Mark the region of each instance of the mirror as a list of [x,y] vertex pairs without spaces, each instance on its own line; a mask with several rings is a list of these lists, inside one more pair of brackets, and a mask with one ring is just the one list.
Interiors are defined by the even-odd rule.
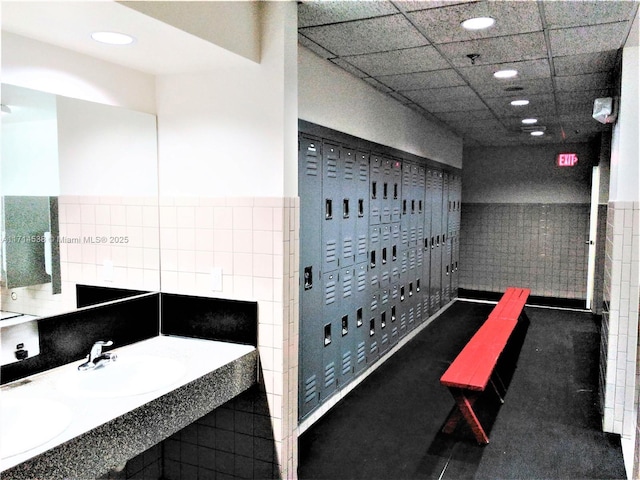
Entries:
[[[0,195],[14,203],[16,198],[56,198],[58,207],[57,236],[54,227],[51,237],[54,252],[59,250],[60,293],[55,293],[51,282],[11,288],[5,273],[0,281],[0,311],[39,316],[51,315],[73,310],[77,307],[76,285],[87,285],[139,291],[156,291],[160,290],[158,207],[157,117],[147,113],[45,93],[12,85],[2,84],[2,158],[0,166]],[[11,238],[3,231],[2,267],[13,262],[7,242],[25,240],[15,236]],[[0,210],[0,219],[8,213]]]

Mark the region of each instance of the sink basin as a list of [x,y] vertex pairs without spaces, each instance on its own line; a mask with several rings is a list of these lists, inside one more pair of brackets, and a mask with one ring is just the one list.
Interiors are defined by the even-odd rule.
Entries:
[[2,458],[10,457],[25,452],[41,445],[56,437],[66,429],[72,420],[72,413],[70,408],[60,402],[44,398],[2,398],[0,402],[0,450]]
[[183,377],[186,372],[186,368],[184,364],[176,360],[150,355],[129,355],[125,354],[119,354],[117,360],[93,370],[83,371],[74,371],[62,378],[58,386],[67,394],[85,397],[95,397],[108,398],[139,395],[155,391],[170,386]]

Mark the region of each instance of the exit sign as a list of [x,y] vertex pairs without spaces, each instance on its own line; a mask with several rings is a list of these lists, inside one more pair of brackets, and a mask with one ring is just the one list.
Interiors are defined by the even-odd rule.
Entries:
[[571,167],[575,166],[578,162],[578,157],[576,153],[562,153],[557,156],[556,162],[558,167]]

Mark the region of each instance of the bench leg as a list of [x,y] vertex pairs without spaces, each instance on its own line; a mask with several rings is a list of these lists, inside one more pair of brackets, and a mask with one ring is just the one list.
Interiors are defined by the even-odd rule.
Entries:
[[[479,421],[472,408],[473,404],[478,394],[474,394],[468,397],[464,390],[457,388],[449,388],[456,402],[459,411],[471,428],[478,443],[482,445],[485,445],[489,443],[489,439]],[[451,418],[444,427],[446,428],[450,427]]]

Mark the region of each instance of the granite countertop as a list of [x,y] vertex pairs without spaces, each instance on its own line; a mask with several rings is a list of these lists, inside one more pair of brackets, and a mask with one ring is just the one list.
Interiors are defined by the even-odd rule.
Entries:
[[132,358],[158,358],[176,360],[183,367],[177,379],[153,391],[126,396],[87,394],[68,387],[68,380],[74,375],[92,374],[98,371],[78,372],[77,368],[84,360],[66,365],[4,385],[0,390],[0,405],[27,405],[35,399],[62,404],[71,414],[65,429],[53,438],[29,450],[0,459],[0,477],[15,480],[26,478],[95,478],[118,466],[173,434],[244,391],[256,382],[258,357],[256,347],[225,342],[170,336],[159,336],[135,344],[110,350],[118,355],[116,362],[124,362]]

